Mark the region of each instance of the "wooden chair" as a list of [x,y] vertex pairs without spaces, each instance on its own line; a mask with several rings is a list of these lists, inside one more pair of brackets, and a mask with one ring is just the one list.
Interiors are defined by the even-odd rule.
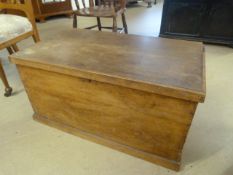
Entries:
[[[0,15],[0,50],[5,49],[9,50],[8,51],[10,55],[11,54],[18,51],[19,50],[16,44],[18,42],[31,36],[32,36],[35,42],[36,42],[40,41],[38,31],[35,22],[35,20],[33,12],[31,0],[0,0],[0,8],[2,12],[6,12],[8,10],[22,11],[25,14],[26,18],[21,16],[13,15],[2,13]],[[12,88],[9,86],[5,73],[4,73],[2,65],[0,65],[0,77],[4,83],[5,87],[5,96],[10,96],[12,92]]]
[[[75,3],[77,7],[77,10],[75,11],[74,12],[73,27],[76,28],[77,28],[77,16],[94,17],[98,18],[97,19],[97,25],[96,25],[89,27],[85,28],[88,29],[96,28],[97,26],[100,32],[102,28],[108,29],[112,29],[113,32],[117,32],[119,30],[123,31],[123,29],[126,34],[128,33],[127,25],[125,17],[126,4],[126,0],[96,0],[96,2],[98,3],[94,4],[94,0],[89,0],[89,7],[86,7],[85,0],[82,0],[82,4],[84,8],[81,9],[78,0],[75,0]],[[104,27],[101,25],[101,21],[100,18],[113,18],[113,26],[111,27]],[[117,16],[119,16],[120,14],[122,18],[123,28],[118,28],[117,25]]]

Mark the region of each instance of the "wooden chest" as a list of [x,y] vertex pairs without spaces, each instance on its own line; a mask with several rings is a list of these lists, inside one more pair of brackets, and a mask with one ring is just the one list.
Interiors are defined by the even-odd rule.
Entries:
[[32,47],[11,56],[11,61],[16,64],[35,113],[34,119],[43,123],[108,146],[132,155],[174,170],[179,170],[181,158],[182,149],[195,112],[198,103],[204,101],[205,95],[205,78],[204,51],[202,43],[156,38],[83,30],[73,31],[63,31],[59,37],[47,42],[42,42]]

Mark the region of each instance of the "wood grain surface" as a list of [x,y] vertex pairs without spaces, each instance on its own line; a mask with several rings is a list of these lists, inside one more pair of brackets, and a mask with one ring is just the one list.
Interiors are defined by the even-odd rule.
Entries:
[[151,161],[157,163],[158,160],[166,160],[171,167],[179,167],[183,145],[194,114],[198,103],[159,95],[151,93],[95,81],[43,70],[19,66],[20,73],[34,110],[38,120],[48,120],[49,123],[53,122],[62,124],[62,125],[77,129],[82,131],[127,147],[143,154],[138,153],[140,158],[143,155],[149,155],[149,157],[155,157]]
[[67,31],[61,32],[59,38],[46,42],[42,42],[33,47],[27,49],[14,55],[12,61],[18,64],[26,64],[30,66],[39,67],[43,69],[55,71],[103,82],[113,83],[117,85],[120,85],[171,96],[188,100],[203,102],[205,95],[205,79],[203,46],[201,43],[158,38],[129,35],[125,35],[103,32],[84,30],[72,31]]
[[99,143],[174,170],[179,170],[183,146],[199,101],[203,102],[205,95],[205,69],[203,48],[202,44],[183,41],[177,41],[149,37],[131,36],[80,30],[64,32],[60,41],[55,39],[46,43],[40,43],[33,47],[17,53],[11,56],[11,61],[16,63],[29,98],[35,112],[34,119],[48,125]]

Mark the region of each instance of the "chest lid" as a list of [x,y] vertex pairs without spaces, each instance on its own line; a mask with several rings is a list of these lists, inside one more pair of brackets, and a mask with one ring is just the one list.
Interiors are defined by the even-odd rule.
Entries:
[[126,87],[150,92],[197,102],[203,102],[205,97],[205,71],[204,48],[202,43],[196,42],[160,38],[118,34],[107,32],[102,32],[86,30],[71,30],[59,32],[59,37],[54,37],[54,39],[47,41],[43,41],[31,47],[10,56],[12,62],[19,65],[27,66],[79,77]]

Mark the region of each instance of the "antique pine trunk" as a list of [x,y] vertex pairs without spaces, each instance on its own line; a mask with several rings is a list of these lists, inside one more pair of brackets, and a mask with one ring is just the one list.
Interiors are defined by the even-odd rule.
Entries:
[[201,43],[186,41],[118,34],[84,30],[61,32],[59,37],[47,42],[42,42],[32,47],[11,56],[11,61],[16,64],[35,113],[34,119],[51,126],[124,152],[174,170],[179,170],[181,158],[182,149],[198,103],[204,101],[205,95],[205,78],[204,49]]

